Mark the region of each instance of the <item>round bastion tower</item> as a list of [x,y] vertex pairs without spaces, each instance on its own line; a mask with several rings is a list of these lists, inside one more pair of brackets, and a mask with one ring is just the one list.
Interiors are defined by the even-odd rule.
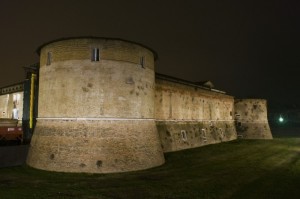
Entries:
[[129,171],[145,169],[158,166],[164,163],[164,157],[154,119],[154,106],[155,84],[154,61],[157,55],[152,50],[142,45],[120,39],[89,37],[83,38],[72,38],[57,40],[46,44],[37,49],[40,55],[39,100],[39,112],[35,131],[33,135],[27,160],[27,164],[36,168],[53,171],[67,172],[108,173]]
[[235,102],[235,108],[236,130],[239,138],[250,139],[273,139],[272,134],[269,125],[267,115],[267,101],[263,99],[236,99]]

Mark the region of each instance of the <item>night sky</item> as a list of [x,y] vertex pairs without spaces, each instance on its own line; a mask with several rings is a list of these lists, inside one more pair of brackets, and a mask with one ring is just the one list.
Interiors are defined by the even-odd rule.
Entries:
[[212,80],[216,89],[222,90],[238,98],[265,98],[272,103],[282,103],[300,106],[300,41],[300,1],[278,0],[218,0],[109,0],[53,0],[49,1],[33,0],[0,0],[0,64],[1,68],[0,77],[0,87],[24,81],[24,74],[23,67],[36,63],[39,59],[35,51],[39,46],[48,41],[64,37],[85,36],[116,37],[141,43],[155,50],[158,54],[159,58],[156,64],[156,72],[192,81]]

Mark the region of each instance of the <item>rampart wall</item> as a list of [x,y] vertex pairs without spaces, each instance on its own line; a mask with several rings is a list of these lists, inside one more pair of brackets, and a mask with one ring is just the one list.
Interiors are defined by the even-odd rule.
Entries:
[[233,116],[234,106],[234,101],[233,97],[224,94],[203,89],[196,86],[182,84],[158,78],[157,76],[156,81],[155,108],[155,114],[157,127],[161,140],[164,152],[175,151],[210,144],[233,140],[237,138],[235,129]]
[[259,138],[272,138],[267,120],[265,100],[237,100],[221,91],[191,83],[176,80],[176,78],[167,78],[161,75],[155,75],[154,68],[155,52],[142,45],[118,39],[92,38],[72,38],[50,42],[40,47],[38,51],[40,55],[38,117],[27,160],[27,164],[33,167],[53,171],[99,173],[107,173],[131,171],[145,169],[158,166],[164,163],[163,152],[170,152],[233,140],[239,137],[254,139]]

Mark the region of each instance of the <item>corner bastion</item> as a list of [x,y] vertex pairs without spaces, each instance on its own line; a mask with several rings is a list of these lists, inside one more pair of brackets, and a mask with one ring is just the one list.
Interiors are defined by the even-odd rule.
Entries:
[[238,137],[245,139],[273,139],[272,134],[269,125],[267,117],[267,104],[266,100],[262,99],[236,99],[235,102],[235,111],[236,129]]
[[139,44],[119,39],[103,38],[90,38],[72,38],[59,40],[47,43],[39,48],[38,53],[40,54],[39,93],[38,115],[36,127],[31,141],[27,164],[32,167],[51,171],[70,172],[105,173],[121,172],[145,169],[158,166],[165,162],[159,136],[156,128],[154,110],[155,84],[154,62],[156,54],[151,49]]

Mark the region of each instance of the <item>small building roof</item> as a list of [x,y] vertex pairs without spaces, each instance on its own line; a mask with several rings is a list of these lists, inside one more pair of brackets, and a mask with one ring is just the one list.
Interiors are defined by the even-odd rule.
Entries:
[[214,84],[209,80],[205,80],[207,81],[203,81],[195,82],[196,86],[197,85],[203,86],[212,89],[210,88],[214,88]]
[[219,93],[226,94],[226,92],[220,90],[214,89],[213,88],[214,86],[211,81],[203,81],[203,84],[199,82],[193,82],[170,76],[162,74],[156,73],[155,74],[155,78],[163,80],[167,80],[168,81],[177,83],[185,85],[192,86],[206,90],[208,90]]

